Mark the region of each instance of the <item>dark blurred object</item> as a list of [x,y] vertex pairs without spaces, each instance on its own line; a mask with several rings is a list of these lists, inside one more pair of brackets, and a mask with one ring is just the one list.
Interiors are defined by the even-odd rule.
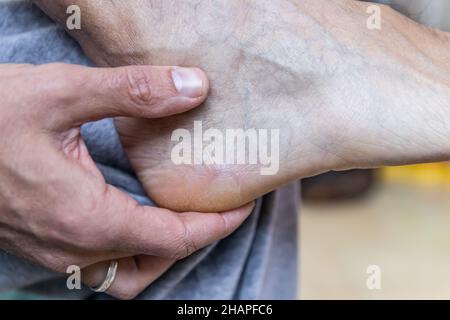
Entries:
[[302,196],[305,201],[335,201],[352,199],[364,196],[366,194],[370,191],[375,184],[376,180],[375,170],[349,170],[351,171],[329,172],[315,177],[307,178],[302,180]]

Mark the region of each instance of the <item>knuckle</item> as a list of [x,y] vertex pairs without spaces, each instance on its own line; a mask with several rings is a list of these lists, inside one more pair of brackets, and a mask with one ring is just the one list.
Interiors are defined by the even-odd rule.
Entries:
[[192,233],[188,225],[183,222],[181,222],[177,236],[174,237],[172,249],[172,254],[171,258],[178,260],[183,259],[191,255],[199,249],[196,244],[192,237]]
[[156,104],[157,96],[155,88],[153,85],[151,77],[145,72],[139,68],[135,68],[131,69],[127,68],[124,72],[125,82],[127,86],[127,92],[128,96],[133,103],[142,111],[139,107],[141,107]]
[[214,217],[218,220],[217,221],[216,225],[218,226],[218,230],[222,232],[225,236],[225,234],[229,234],[232,230],[233,229],[232,227],[227,220],[222,214],[218,213],[214,215],[216,216]]

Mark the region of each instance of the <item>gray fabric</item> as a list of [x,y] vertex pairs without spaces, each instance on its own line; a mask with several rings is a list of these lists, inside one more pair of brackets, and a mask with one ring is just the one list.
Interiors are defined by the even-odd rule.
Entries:
[[[257,201],[257,205],[251,217],[231,236],[209,247],[178,263],[162,277],[149,287],[139,298],[148,299],[292,299],[297,296],[297,215],[299,191],[298,184],[293,184],[270,194]],[[28,63],[39,64],[51,62],[61,62],[90,65],[89,61],[74,42],[60,29],[27,1],[0,1],[0,63]],[[111,119],[101,121],[83,126],[82,132],[91,153],[108,182],[121,188],[131,194],[143,204],[151,204],[129,166],[120,144]],[[64,277],[31,265],[0,250],[0,290],[23,288],[27,286],[32,290],[61,297],[76,298],[85,298],[90,294],[88,290],[70,291],[66,290]],[[101,294],[95,298],[108,298]]]

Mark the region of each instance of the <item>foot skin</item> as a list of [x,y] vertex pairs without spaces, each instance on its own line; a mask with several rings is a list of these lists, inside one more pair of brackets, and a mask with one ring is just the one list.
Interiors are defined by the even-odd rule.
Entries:
[[[221,10],[225,16],[212,17],[212,4],[196,7],[198,16],[194,14],[194,8],[185,8],[184,12],[193,16],[177,17],[184,20],[196,21],[188,25],[179,25],[179,30],[173,33],[173,42],[168,43],[165,37],[153,38],[151,55],[141,58],[154,64],[198,65],[208,72],[211,84],[210,96],[203,106],[186,114],[156,121],[133,119],[116,119],[117,128],[131,163],[150,196],[160,205],[175,210],[220,211],[240,206],[298,177],[316,174],[334,166],[336,157],[323,150],[318,139],[312,140],[311,135],[320,135],[320,140],[327,141],[326,132],[312,120],[318,112],[312,102],[317,90],[312,87],[322,70],[313,70],[311,65],[302,66],[294,61],[304,51],[305,40],[292,45],[291,33],[297,20],[291,13],[295,6],[281,2],[285,5],[271,9],[283,11],[286,21],[277,21],[277,16],[267,12],[261,18],[248,7],[242,12],[243,1],[231,1],[227,10]],[[171,141],[171,134],[178,129],[186,129],[193,133],[194,121],[202,121],[203,130],[216,129],[223,133],[228,129],[254,129],[279,130],[279,171],[273,175],[261,175],[261,166],[246,164],[175,165],[171,158],[172,151],[177,142]],[[166,34],[175,21],[164,23],[158,22],[160,34]],[[280,34],[274,35],[264,30],[263,21],[269,21]],[[285,54],[285,50],[298,51],[297,57],[290,57]],[[193,39],[184,36],[193,34]],[[289,27],[283,31],[283,24]],[[164,6],[163,11],[170,9]]]
[[[108,17],[114,21],[101,19],[109,8],[97,8],[97,18],[91,1],[91,16],[84,20],[85,28],[97,31],[83,36],[74,34],[94,61],[104,65],[140,64],[198,66],[208,73],[211,85],[211,95],[203,106],[186,114],[159,120],[116,119],[117,128],[132,165],[150,196],[161,206],[180,211],[221,211],[240,206],[292,180],[332,170],[450,159],[449,139],[450,130],[443,119],[450,119],[450,89],[448,35],[424,28],[382,6],[383,25],[380,31],[366,29],[368,4],[355,1],[323,0],[306,1],[288,0],[165,1],[145,0],[132,5],[116,0]],[[172,149],[178,143],[171,141],[171,134],[178,129],[187,129],[192,132],[194,121],[202,121],[204,129],[213,128],[223,132],[228,129],[279,129],[279,172],[275,175],[261,175],[259,165],[176,165],[171,158]],[[104,26],[92,26],[103,20]],[[122,19],[128,19],[125,29]]]
[[[301,66],[285,54],[285,50],[301,52],[306,44],[304,40],[294,46],[289,39],[297,21],[291,12],[298,9],[287,2],[281,2],[272,10],[282,10],[286,21],[277,21],[278,16],[266,11],[263,16],[253,13],[250,5],[243,6],[243,1],[231,1],[218,17],[212,15],[215,10],[211,2],[195,7],[185,3],[184,11],[186,15],[177,19],[193,21],[188,25],[180,25],[170,41],[160,36],[173,28],[174,21],[154,22],[160,27],[152,41],[151,54],[141,58],[134,55],[134,59],[144,60],[153,64],[198,65],[208,72],[211,83],[211,92],[206,104],[190,113],[157,121],[133,119],[116,119],[117,128],[132,165],[149,194],[159,205],[180,211],[187,210],[208,211],[212,209],[220,211],[240,206],[296,178],[321,172],[332,166],[335,159],[309,138],[311,134],[323,131],[311,121],[310,114],[315,113],[311,102],[316,91],[311,88],[320,70],[311,70],[311,65]],[[170,141],[174,130],[183,128],[193,132],[194,121],[202,121],[204,131],[211,128],[224,132],[228,129],[256,129],[279,130],[279,171],[274,175],[261,175],[261,166],[248,164],[236,165],[215,164],[207,165],[175,165],[171,158],[172,149],[178,143]],[[263,21],[270,21],[279,32],[278,37],[264,30]],[[174,2],[159,9],[169,12],[171,6],[179,6]],[[283,25],[290,27],[283,31]],[[184,35],[193,35],[192,39]],[[320,139],[327,140],[325,135]]]

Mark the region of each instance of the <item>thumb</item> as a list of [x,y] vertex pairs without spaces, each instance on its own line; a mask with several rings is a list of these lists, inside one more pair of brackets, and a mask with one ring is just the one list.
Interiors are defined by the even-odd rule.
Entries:
[[50,75],[57,84],[54,88],[56,101],[54,101],[56,112],[61,117],[55,117],[58,121],[58,125],[72,126],[109,117],[116,117],[120,116],[146,118],[155,118],[168,116],[187,111],[201,104],[205,99],[209,89],[209,82],[205,73],[197,68],[164,67],[148,66],[133,66],[114,68],[92,68],[80,66],[59,64],[46,66],[53,69]]

